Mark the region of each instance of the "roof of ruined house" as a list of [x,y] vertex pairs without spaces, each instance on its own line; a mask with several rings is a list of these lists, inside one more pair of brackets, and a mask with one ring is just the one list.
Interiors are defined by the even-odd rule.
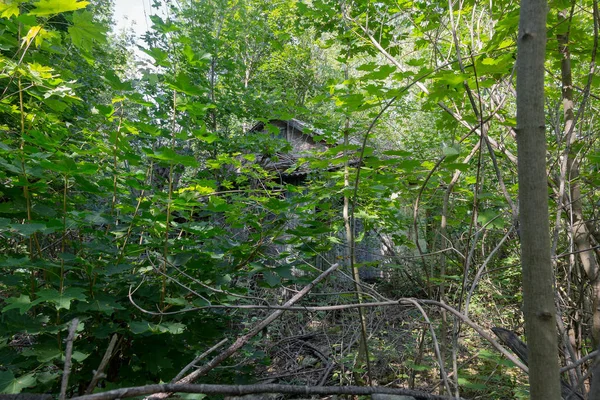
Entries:
[[[276,119],[268,121],[273,122],[278,121],[285,122],[289,126],[296,129],[302,133],[310,136],[319,135],[323,135],[323,131],[312,126],[311,126],[305,122],[293,118],[288,120],[280,120]],[[258,132],[263,131],[267,122],[261,121],[252,126],[248,132]]]
[[[312,169],[309,162],[300,160],[307,155],[296,152],[290,152],[288,153],[279,153],[274,157],[258,155],[256,161],[266,170],[276,172],[284,177],[299,177],[306,176]],[[260,132],[265,131],[265,127],[269,123],[284,122],[287,126],[295,129],[303,135],[305,135],[312,139],[315,144],[320,144],[326,148],[330,146],[325,141],[319,138],[314,137],[324,135],[323,131],[297,119],[290,119],[288,120],[272,120],[268,122],[261,121],[256,123],[248,132]],[[340,164],[331,163],[326,170],[335,170],[340,168]],[[340,158],[344,155],[341,153],[333,158]],[[351,161],[351,165],[355,165],[357,161]],[[353,141],[351,141],[352,144],[360,144]]]

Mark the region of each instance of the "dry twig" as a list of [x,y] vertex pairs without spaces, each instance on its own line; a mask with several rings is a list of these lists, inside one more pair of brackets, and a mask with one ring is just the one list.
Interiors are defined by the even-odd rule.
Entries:
[[72,359],[73,343],[75,335],[75,332],[79,322],[78,318],[74,318],[71,323],[71,324],[66,342],[65,359],[60,393],[59,400],[65,400],[69,377],[71,369]]
[[105,377],[104,370],[108,364],[112,356],[112,354],[118,338],[117,334],[114,334],[112,337],[108,347],[104,355],[98,368],[94,373],[93,377],[84,394],[91,394],[94,389],[98,383],[99,380]]
[[[277,319],[285,312],[285,308],[273,312],[266,318],[244,335],[238,338],[233,344],[202,367],[179,380],[178,383],[185,384],[195,381],[199,377],[207,373],[235,353],[242,347],[252,338]],[[313,287],[323,280],[339,267],[339,264],[334,264],[321,274],[284,304],[284,307],[289,307],[296,303],[312,290]],[[153,396],[156,398],[163,399],[169,396],[168,390]]]

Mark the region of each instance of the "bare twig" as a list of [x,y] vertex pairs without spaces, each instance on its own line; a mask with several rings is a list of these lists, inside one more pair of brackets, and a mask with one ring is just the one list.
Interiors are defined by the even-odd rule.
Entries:
[[79,322],[78,318],[74,318],[71,323],[71,324],[66,342],[65,359],[60,393],[59,400],[65,400],[69,377],[71,369],[72,359],[73,343],[75,335],[76,330]]
[[228,339],[224,339],[219,342],[194,359],[194,360],[184,367],[170,383],[176,383],[180,379],[197,363],[201,360],[220,347],[227,342]]
[[[406,305],[415,306],[412,302],[415,299],[409,299],[405,298],[397,300],[391,300],[367,303],[353,304],[346,304],[327,306],[307,306],[295,307],[290,305],[291,300],[295,300],[297,295],[282,306],[264,306],[252,305],[230,306],[219,306],[201,307],[197,309],[208,308],[253,309],[271,309],[278,310],[271,314],[279,313],[275,319],[284,311],[307,312],[344,310],[362,307],[363,308],[390,306]],[[445,309],[460,319],[474,330],[483,338],[518,367],[526,373],[528,373],[528,368],[521,361],[508,351],[480,327],[463,314],[449,305],[433,300],[421,300],[416,300],[422,304],[435,306]],[[251,333],[257,334],[264,327],[261,322]],[[202,374],[213,368],[229,356],[229,355],[222,360],[219,360],[217,364],[213,365],[214,360],[209,363],[210,367],[207,371],[203,371]],[[299,294],[304,293],[303,289]],[[237,340],[242,340],[245,336]]]
[[[179,380],[178,383],[186,384],[194,381],[214,368],[235,353],[249,341],[249,340],[260,332],[266,327],[281,316],[285,310],[281,309],[273,312],[265,319],[259,323],[247,333],[236,340],[233,344],[202,367]],[[296,303],[312,290],[313,287],[323,280],[339,267],[339,264],[334,264],[321,274],[284,304],[284,307],[289,307]],[[168,397],[172,391],[166,390],[161,393],[153,392],[158,394],[154,398],[164,399]],[[140,393],[144,395],[149,393]]]
[[513,232],[514,228],[514,224],[504,236],[496,246],[489,254],[486,258],[482,265],[478,269],[468,293],[465,302],[464,313],[468,316],[470,302],[474,292],[478,285],[481,277],[484,271],[488,264],[504,243],[510,236]]
[[440,372],[445,388],[448,394],[452,394],[448,381],[448,376],[445,370],[443,359],[440,351],[439,346],[436,335],[435,336],[435,331],[430,321],[426,312],[416,300],[412,299],[405,299],[414,305],[419,311],[422,315],[426,322],[429,328],[431,334],[435,352],[439,364]]
[[580,365],[597,356],[598,354],[598,350],[596,350],[581,358],[573,363],[566,366],[560,369],[560,373],[563,373]]
[[519,359],[509,352],[486,332],[480,327],[474,323],[467,317],[459,311],[448,305],[434,300],[419,300],[419,302],[425,304],[434,305],[445,309],[457,317],[472,328],[482,337],[501,353],[511,361],[518,367],[525,372],[528,373],[528,367],[522,363]]
[[117,342],[118,336],[116,333],[112,337],[98,368],[94,373],[93,377],[84,394],[91,394],[100,379],[101,379],[105,376],[104,371],[110,360],[115,346]]

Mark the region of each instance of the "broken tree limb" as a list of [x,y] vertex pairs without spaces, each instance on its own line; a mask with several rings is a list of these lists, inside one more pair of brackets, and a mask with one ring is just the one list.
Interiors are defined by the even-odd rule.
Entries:
[[104,370],[108,364],[112,356],[114,348],[117,342],[118,336],[117,334],[113,334],[111,340],[98,368],[94,373],[94,375],[85,393],[87,394],[91,394],[101,378],[105,377]]
[[197,357],[182,369],[174,379],[170,383],[176,383],[180,379],[185,376],[186,373],[192,368],[200,361],[206,357],[211,353],[226,343],[228,339],[224,339]]
[[[525,365],[528,365],[528,354],[527,345],[522,341],[521,341],[516,333],[500,327],[493,327],[492,330],[497,337],[518,356]],[[561,379],[560,383],[561,385],[561,395],[563,399],[583,400],[583,396],[576,392],[571,386]]]
[[[147,395],[158,394],[166,392],[214,394],[229,395],[242,395],[264,393],[276,393],[307,396],[316,395],[369,395],[377,393],[382,394],[407,395],[419,400],[457,400],[453,397],[441,396],[420,391],[405,389],[394,389],[385,387],[367,386],[302,386],[271,384],[247,385],[224,385],[202,384],[156,384],[143,386],[119,389],[71,398],[71,400],[113,400],[119,398],[124,398]],[[157,399],[153,395],[151,399]]]
[[[229,347],[206,364],[195,371],[180,379],[177,383],[182,384],[187,384],[193,382],[201,376],[205,374],[220,364],[234,354],[251,339],[283,314],[286,311],[281,309],[272,312],[269,316],[259,323],[247,333],[239,338]],[[313,287],[323,280],[339,267],[339,264],[334,264],[329,268],[323,272],[309,284],[301,290],[282,306],[289,307],[296,303],[312,290]],[[166,392],[158,393],[152,398],[161,399],[169,397],[170,393]]]

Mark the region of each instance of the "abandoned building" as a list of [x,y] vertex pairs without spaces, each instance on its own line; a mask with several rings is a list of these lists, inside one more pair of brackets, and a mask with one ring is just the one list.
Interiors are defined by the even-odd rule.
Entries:
[[[290,150],[286,153],[277,153],[275,157],[258,154],[256,160],[263,168],[270,172],[274,172],[279,178],[282,183],[300,185],[304,182],[311,170],[309,163],[299,163],[300,158],[311,153],[327,150],[329,146],[325,141],[316,137],[322,136],[322,132],[297,119],[288,120],[273,120],[256,123],[247,133],[266,133],[287,141],[290,145]],[[356,222],[355,235],[363,238],[355,245],[355,262],[362,265],[369,264],[359,269],[361,279],[367,282],[373,282],[381,279],[384,275],[381,269],[371,266],[379,263],[385,250],[385,246],[376,232],[362,232],[364,225],[361,220],[357,218]],[[343,260],[346,250],[343,238],[345,233],[338,232],[341,244],[336,244],[328,251],[322,254],[315,260],[315,264],[320,267]],[[331,171],[342,167],[339,163],[325,168]],[[299,222],[291,220],[288,223],[291,228]],[[341,200],[339,214],[342,215]],[[356,166],[356,160],[352,163]],[[284,246],[280,250],[285,250]]]

